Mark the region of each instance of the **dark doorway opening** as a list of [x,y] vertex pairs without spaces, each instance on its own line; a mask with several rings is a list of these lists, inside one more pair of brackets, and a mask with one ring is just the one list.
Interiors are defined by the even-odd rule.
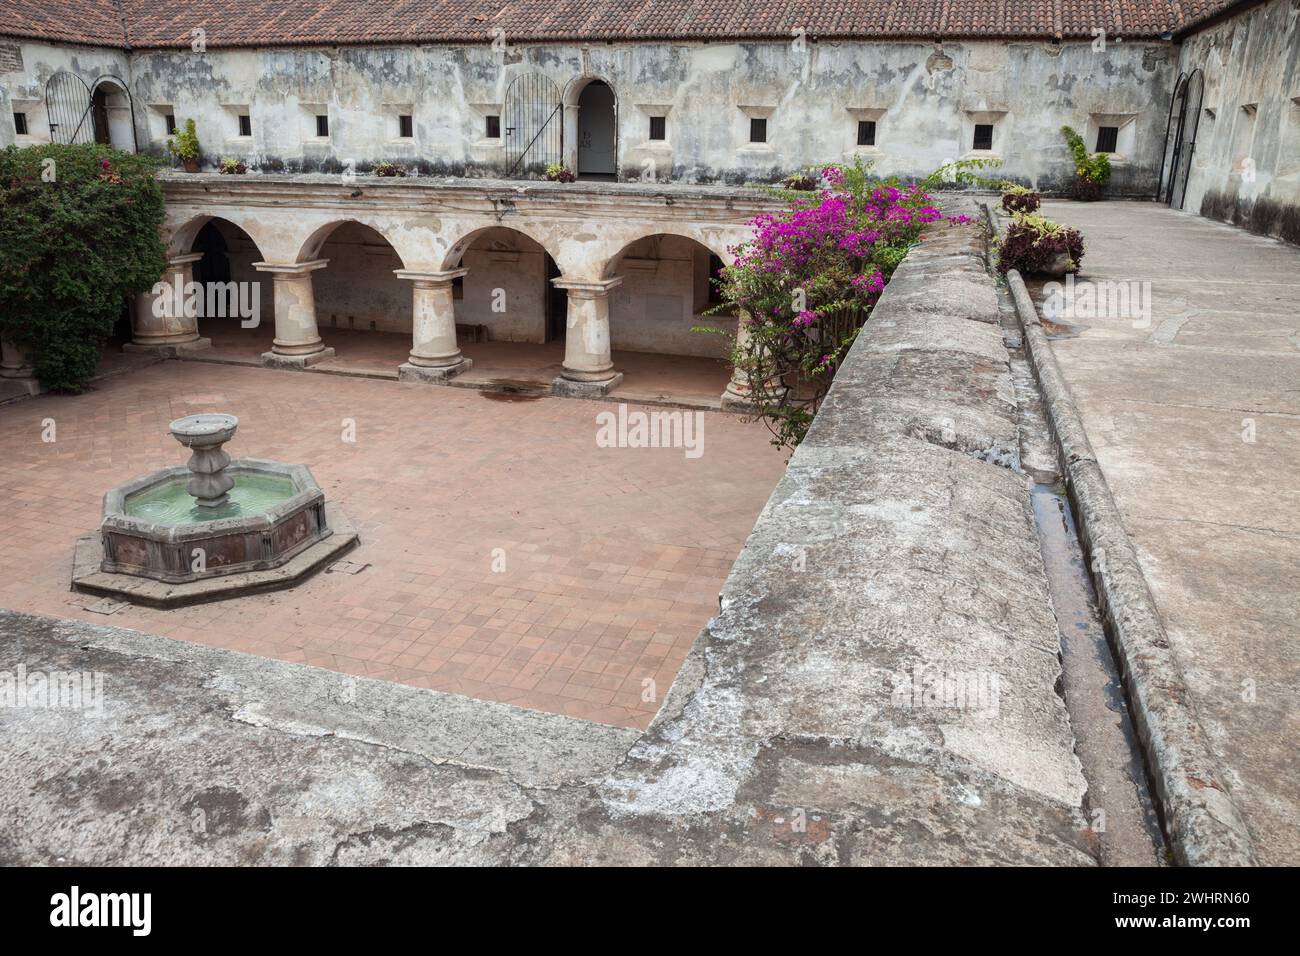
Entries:
[[611,87],[602,80],[592,80],[581,92],[578,102],[577,149],[577,174],[590,179],[615,179],[617,172],[617,135],[615,94]]
[[108,102],[108,95],[105,87],[101,86],[94,91],[92,98],[92,109],[94,140],[98,145],[112,145],[109,125]]
[[562,274],[551,256],[547,254],[545,259],[546,263],[546,282],[547,288],[546,301],[545,342],[563,341],[566,333],[567,317],[567,291],[554,285],[551,281]]

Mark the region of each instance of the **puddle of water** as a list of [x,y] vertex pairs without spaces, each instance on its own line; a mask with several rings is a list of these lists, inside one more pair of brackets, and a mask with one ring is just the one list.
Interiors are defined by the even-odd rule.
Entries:
[[489,400],[501,402],[521,402],[538,400],[548,394],[546,387],[537,383],[529,382],[519,382],[507,380],[492,380],[489,389],[480,390],[480,395]]

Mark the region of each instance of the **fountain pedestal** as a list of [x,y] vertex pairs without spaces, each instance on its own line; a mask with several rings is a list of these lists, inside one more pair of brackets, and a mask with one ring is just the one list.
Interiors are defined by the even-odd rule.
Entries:
[[174,420],[169,427],[172,435],[183,445],[191,449],[192,454],[187,466],[194,475],[187,484],[187,491],[195,498],[197,507],[209,509],[220,508],[229,502],[229,490],[234,486],[234,478],[224,472],[231,460],[222,447],[233,437],[238,426],[238,418],[223,414],[201,414]]

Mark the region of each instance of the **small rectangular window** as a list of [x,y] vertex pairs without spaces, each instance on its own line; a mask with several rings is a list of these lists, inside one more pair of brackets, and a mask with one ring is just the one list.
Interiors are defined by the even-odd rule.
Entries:
[[327,138],[329,135],[328,115],[316,115],[316,136],[322,138]]
[[499,115],[488,115],[486,118],[486,138],[499,139],[501,134],[500,129],[500,119]]
[[662,116],[650,116],[649,137],[650,140],[666,140],[666,117]]
[[875,121],[868,121],[864,120],[858,122],[857,135],[857,146],[875,146],[876,126]]
[[174,135],[177,129],[175,115],[170,113],[164,115],[165,127],[166,135]]
[[750,142],[755,143],[765,143],[767,140],[767,122],[766,118],[751,118],[750,123]]
[[991,150],[993,142],[993,124],[976,124],[974,128],[973,150]]
[[14,118],[15,130],[17,135],[27,135],[28,130],[26,113],[16,112],[13,114]]
[[1103,153],[1112,153],[1116,151],[1118,134],[1118,127],[1114,126],[1099,126],[1096,145],[1096,152]]
[[239,117],[239,135],[243,137],[248,137],[252,135],[251,128],[251,119],[249,115],[242,113]]
[[413,138],[413,116],[408,114],[399,115],[399,136],[402,138]]

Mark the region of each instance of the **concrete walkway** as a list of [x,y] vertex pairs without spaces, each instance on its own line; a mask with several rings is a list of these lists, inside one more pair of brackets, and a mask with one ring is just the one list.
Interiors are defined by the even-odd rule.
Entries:
[[1198,712],[1252,836],[1260,863],[1293,865],[1300,861],[1300,771],[1296,743],[1300,730],[1300,455],[1300,249],[1148,203],[1045,203],[1048,218],[1081,228],[1087,243],[1081,282],[1149,283],[1150,322],[1138,314],[1069,317],[1075,335],[1054,340],[1054,350],[1141,561]]

